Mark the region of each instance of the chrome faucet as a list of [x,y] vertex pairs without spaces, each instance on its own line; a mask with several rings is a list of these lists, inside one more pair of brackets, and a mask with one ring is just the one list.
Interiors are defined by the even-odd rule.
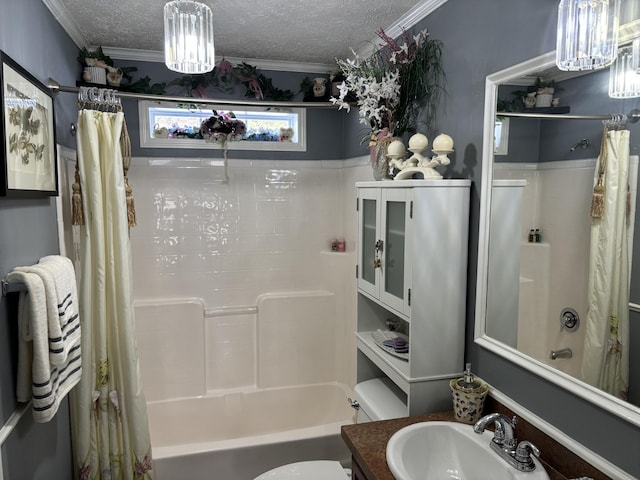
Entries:
[[531,452],[536,456],[540,456],[540,451],[534,445],[527,441],[518,442],[515,436],[515,427],[517,420],[515,416],[511,419],[500,413],[492,413],[481,418],[473,427],[474,431],[479,434],[483,433],[487,426],[493,422],[495,426],[494,436],[489,446],[502,458],[519,471],[529,472],[535,470],[535,464],[531,456]]
[[564,349],[556,350],[551,350],[550,354],[550,358],[551,360],[555,360],[559,358],[572,358],[572,352],[571,348],[562,348]]

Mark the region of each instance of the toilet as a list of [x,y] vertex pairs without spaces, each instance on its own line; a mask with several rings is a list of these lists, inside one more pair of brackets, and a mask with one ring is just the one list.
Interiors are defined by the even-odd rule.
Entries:
[[[407,416],[407,407],[395,393],[396,388],[387,377],[377,378],[358,383],[354,389],[354,400],[348,400],[356,410],[356,423],[363,423],[373,421],[404,417]],[[303,461],[280,466],[258,476],[253,480],[350,480],[350,471],[342,467],[341,462],[330,460],[317,460],[315,461]]]
[[253,480],[291,480],[295,479],[302,480],[349,480],[350,478],[345,470],[338,461],[321,460],[317,461],[306,461],[293,463],[281,466],[262,474]]

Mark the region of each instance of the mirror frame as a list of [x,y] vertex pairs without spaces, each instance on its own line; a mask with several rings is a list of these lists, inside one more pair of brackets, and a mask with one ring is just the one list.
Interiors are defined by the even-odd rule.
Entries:
[[615,397],[561,371],[555,369],[522,353],[515,349],[486,335],[486,321],[488,280],[491,196],[493,181],[494,147],[494,129],[499,84],[555,66],[555,50],[497,72],[486,77],[482,161],[480,220],[478,255],[478,267],[476,288],[475,343],[484,348],[499,355],[508,360],[592,403],[628,421],[636,426],[640,426],[640,408]]

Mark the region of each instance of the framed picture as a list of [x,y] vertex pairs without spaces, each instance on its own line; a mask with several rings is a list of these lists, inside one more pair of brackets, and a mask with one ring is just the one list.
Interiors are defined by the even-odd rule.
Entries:
[[0,165],[0,196],[30,197],[37,196],[54,196],[58,194],[56,145],[55,136],[53,98],[49,89],[0,50],[0,98],[2,105],[1,125],[2,129],[3,148]]

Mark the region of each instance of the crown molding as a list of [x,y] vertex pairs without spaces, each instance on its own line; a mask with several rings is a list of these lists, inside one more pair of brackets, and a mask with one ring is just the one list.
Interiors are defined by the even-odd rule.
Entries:
[[[224,58],[233,64],[238,64],[244,62],[263,70],[287,71],[294,72],[319,73],[325,74],[338,68],[335,64],[308,63],[246,58],[238,58],[225,56]],[[142,61],[164,63],[164,53],[160,51],[145,50],[121,48],[107,47],[102,47],[105,54],[114,59],[136,61]],[[223,59],[216,56],[216,63]]]
[[89,44],[76,23],[72,21],[71,16],[65,6],[61,2],[60,0],[42,0],[45,5],[72,40],[79,48],[89,48]]
[[[447,0],[423,0],[407,12],[395,22],[389,26],[384,30],[387,35],[392,38],[396,38],[402,36],[403,30],[407,30],[413,27],[441,6],[447,2]],[[358,56],[365,58],[369,56],[374,50],[380,39],[377,35],[368,45],[358,52]]]
[[[150,50],[135,49],[115,47],[108,47],[102,46],[104,54],[114,59],[135,61],[158,62],[164,62],[164,54],[162,51]],[[91,46],[95,49],[98,46]]]

